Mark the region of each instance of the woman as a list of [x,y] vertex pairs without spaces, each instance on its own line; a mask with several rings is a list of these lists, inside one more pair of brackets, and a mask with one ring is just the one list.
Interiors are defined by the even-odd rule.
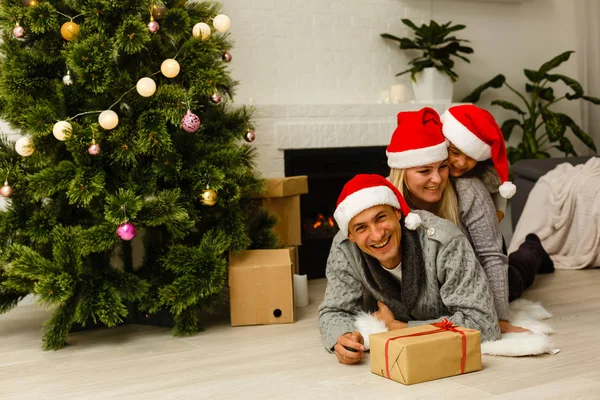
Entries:
[[397,187],[412,207],[426,210],[451,221],[461,228],[471,243],[486,273],[493,294],[501,332],[522,332],[527,330],[508,324],[509,313],[508,302],[521,296],[522,292],[533,283],[536,273],[543,272],[552,266],[544,263],[547,256],[536,235],[530,235],[529,239],[514,253],[507,257],[502,250],[502,238],[493,202],[486,188],[478,178],[460,178],[453,182],[449,181],[448,153],[446,141],[442,133],[442,125],[436,111],[428,107],[416,112],[402,112],[398,114],[398,125],[387,148],[388,164],[391,169],[389,180]]

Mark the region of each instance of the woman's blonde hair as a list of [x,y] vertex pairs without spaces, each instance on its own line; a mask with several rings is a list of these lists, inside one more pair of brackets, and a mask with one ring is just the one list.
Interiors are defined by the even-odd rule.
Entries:
[[[460,227],[460,221],[457,196],[450,178],[448,178],[449,181],[445,187],[440,200],[434,213],[440,217],[449,220],[457,226]],[[391,168],[390,176],[389,179],[391,183],[397,187],[400,192],[410,204],[414,204],[413,197],[406,185],[406,169]]]

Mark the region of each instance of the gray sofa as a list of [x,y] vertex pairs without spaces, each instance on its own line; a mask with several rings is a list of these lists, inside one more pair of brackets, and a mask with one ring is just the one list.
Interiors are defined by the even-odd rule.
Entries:
[[555,158],[547,159],[534,159],[520,160],[511,166],[512,180],[517,187],[517,191],[515,195],[511,200],[511,222],[514,229],[519,219],[531,190],[539,178],[560,164],[567,162],[574,165],[583,164],[592,157],[587,156],[585,157]]

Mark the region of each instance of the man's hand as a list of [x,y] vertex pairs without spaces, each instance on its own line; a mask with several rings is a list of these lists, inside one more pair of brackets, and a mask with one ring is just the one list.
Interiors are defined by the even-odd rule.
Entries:
[[335,353],[340,363],[349,365],[359,363],[365,350],[363,336],[358,332],[353,332],[351,333],[346,333],[338,338],[334,347]]
[[387,326],[389,322],[394,321],[394,316],[392,312],[383,302],[379,301],[378,302],[378,307],[379,307],[378,311],[374,312],[372,315],[381,321],[383,321]]
[[499,320],[499,324],[501,332],[502,333],[531,333],[531,331],[527,329],[517,326],[511,325],[508,321],[504,320]]

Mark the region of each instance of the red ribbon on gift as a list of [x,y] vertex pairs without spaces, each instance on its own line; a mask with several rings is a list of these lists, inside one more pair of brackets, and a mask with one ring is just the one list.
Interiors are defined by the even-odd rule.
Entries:
[[464,332],[457,329],[455,325],[450,321],[445,318],[440,322],[431,324],[439,329],[412,334],[404,335],[393,337],[387,339],[385,345],[385,354],[386,376],[390,379],[390,373],[388,351],[388,347],[390,342],[399,338],[412,337],[422,336],[441,332],[450,331],[455,332],[460,334],[462,338],[462,347],[461,370],[461,374],[463,374],[465,369],[466,355],[466,336]]

